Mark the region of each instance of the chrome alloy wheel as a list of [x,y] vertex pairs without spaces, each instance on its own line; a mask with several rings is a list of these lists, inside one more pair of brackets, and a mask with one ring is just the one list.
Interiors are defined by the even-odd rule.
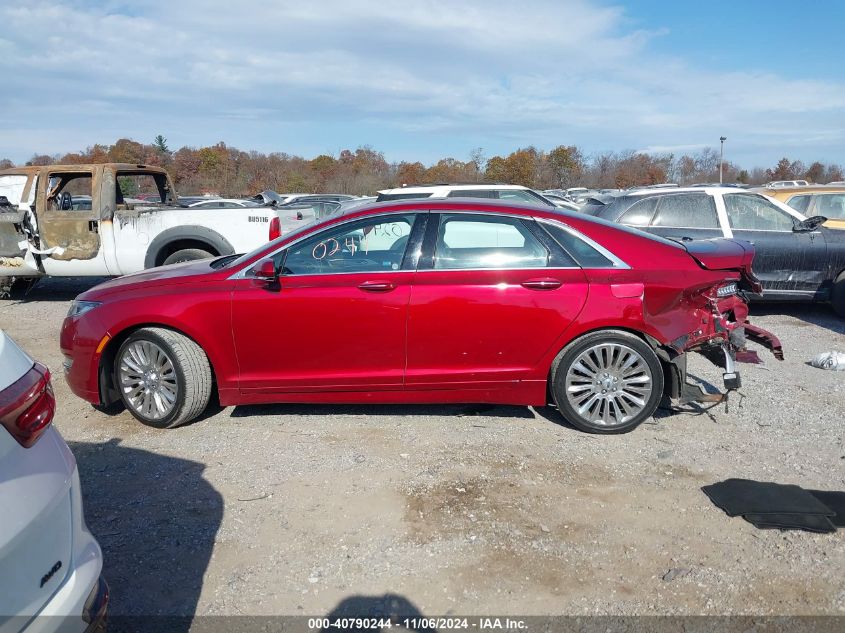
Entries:
[[566,396],[570,405],[584,420],[596,425],[611,427],[623,424],[643,411],[652,394],[653,378],[649,365],[639,353],[627,345],[616,343],[604,343],[592,346],[580,354],[569,367],[565,379]]
[[119,361],[118,370],[120,387],[128,404],[142,417],[152,420],[162,419],[172,412],[177,400],[178,387],[174,364],[162,348],[150,341],[140,340],[129,345],[124,349]]

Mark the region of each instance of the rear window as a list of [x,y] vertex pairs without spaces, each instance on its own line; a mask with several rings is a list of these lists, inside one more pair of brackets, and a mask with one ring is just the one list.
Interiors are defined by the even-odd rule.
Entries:
[[662,227],[708,228],[719,228],[715,205],[712,196],[701,194],[685,194],[664,196],[659,199],[658,209],[651,226]]

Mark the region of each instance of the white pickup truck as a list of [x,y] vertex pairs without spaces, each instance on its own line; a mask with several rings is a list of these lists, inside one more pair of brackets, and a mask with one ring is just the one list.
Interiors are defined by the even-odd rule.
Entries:
[[20,167],[0,171],[0,294],[23,290],[42,276],[113,276],[126,274],[165,264],[249,251],[268,240],[270,219],[278,214],[273,207],[248,207],[232,209],[202,209],[179,207],[173,183],[165,170],[154,166],[109,163],[89,165],[61,165]]

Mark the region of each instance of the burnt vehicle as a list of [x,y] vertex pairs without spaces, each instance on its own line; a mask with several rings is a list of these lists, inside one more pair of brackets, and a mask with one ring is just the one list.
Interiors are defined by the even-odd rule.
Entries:
[[822,226],[827,219],[822,216],[807,217],[784,203],[761,194],[732,187],[691,187],[676,189],[647,189],[627,192],[622,195],[593,201],[583,209],[583,213],[632,227],[681,242],[715,238],[733,238],[750,242],[755,248],[754,271],[760,280],[764,291],[750,297],[755,300],[831,302],[836,313],[845,317],[845,231]]
[[42,276],[113,276],[136,272],[156,266],[248,251],[266,241],[272,208],[203,209],[180,206],[173,184],[166,170],[155,166],[112,163],[108,164],[32,166],[0,170],[0,293],[24,290]]

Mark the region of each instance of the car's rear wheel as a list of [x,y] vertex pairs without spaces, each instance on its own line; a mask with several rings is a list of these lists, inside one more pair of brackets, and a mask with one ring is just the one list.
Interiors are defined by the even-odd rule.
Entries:
[[164,328],[143,328],[131,334],[121,345],[116,356],[114,368],[114,382],[120,393],[123,403],[133,416],[144,424],[158,428],[173,428],[194,419],[207,408],[212,388],[212,376],[210,364],[204,352],[195,342],[183,335]]
[[843,272],[838,275],[833,284],[831,301],[832,300],[832,307],[838,316],[845,318],[845,272]]
[[163,265],[167,265],[210,258],[214,256],[213,254],[207,251],[200,249],[190,248],[192,249],[181,249],[171,254],[163,261]]
[[603,330],[586,335],[572,342],[558,354],[552,374],[552,395],[563,417],[576,427],[586,432],[608,434],[629,432],[653,415],[662,397],[664,378],[659,360],[652,349],[635,335],[620,330]]

